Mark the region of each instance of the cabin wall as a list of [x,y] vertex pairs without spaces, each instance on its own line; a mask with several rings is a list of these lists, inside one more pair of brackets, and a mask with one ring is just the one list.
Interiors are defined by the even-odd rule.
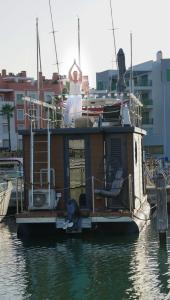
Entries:
[[61,193],[61,198],[58,204],[58,208],[63,208],[64,206],[64,143],[63,136],[59,135],[51,135],[51,169],[52,167],[55,171],[55,188],[57,193]]
[[112,187],[118,183],[118,180],[116,179],[117,173],[121,168],[123,172],[123,176],[119,179],[123,179],[123,184],[121,188],[120,194],[117,196],[113,197],[113,199],[109,199],[110,206],[117,208],[120,207],[125,208],[123,209],[129,208],[128,186],[128,168],[130,164],[128,155],[132,156],[132,153],[130,148],[128,148],[128,134],[126,133],[117,134],[113,133],[115,134],[106,134],[106,170],[107,186],[107,190],[110,191]]
[[24,180],[24,203],[27,208],[28,205],[28,191],[30,184],[30,137],[28,136],[23,136],[23,162]]
[[[99,135],[94,134],[96,135],[90,135],[90,152],[91,172],[91,176],[94,176],[94,188],[97,189],[103,189],[105,184],[104,183],[105,179],[104,168],[104,138],[102,134],[97,134]],[[101,208],[105,206],[104,199],[105,198],[97,195],[95,195],[95,208]]]

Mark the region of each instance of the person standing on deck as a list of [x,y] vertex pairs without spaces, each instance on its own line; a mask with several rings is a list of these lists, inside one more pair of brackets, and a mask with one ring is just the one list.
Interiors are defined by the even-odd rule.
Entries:
[[[65,110],[64,115],[64,122],[67,127],[74,127],[75,123],[75,119],[81,117],[82,115],[82,101],[81,90],[82,76],[82,72],[80,68],[77,64],[75,60],[69,71],[70,88],[69,95],[67,101]],[[75,67],[78,69],[73,71],[73,68]]]

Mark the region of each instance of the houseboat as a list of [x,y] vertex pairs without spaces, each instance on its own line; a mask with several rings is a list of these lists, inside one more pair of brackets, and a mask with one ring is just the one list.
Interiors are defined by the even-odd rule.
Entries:
[[[118,93],[115,98],[104,99],[100,101],[100,114],[91,120],[88,112],[86,116],[83,109],[83,116],[72,118],[71,123],[56,129],[51,127],[49,117],[46,129],[33,128],[34,119],[32,119],[30,128],[21,132],[23,136],[24,195],[24,201],[23,210],[16,215],[16,220],[18,227],[18,234],[23,235],[46,232],[60,234],[81,234],[89,232],[94,233],[139,233],[149,220],[150,208],[144,186],[143,165],[142,139],[146,132],[141,127],[141,102],[132,94],[124,90],[121,70],[119,69]],[[48,110],[54,108],[50,104]],[[76,95],[77,101],[82,100]],[[72,108],[71,113],[75,114]],[[87,99],[87,104],[91,100]]]

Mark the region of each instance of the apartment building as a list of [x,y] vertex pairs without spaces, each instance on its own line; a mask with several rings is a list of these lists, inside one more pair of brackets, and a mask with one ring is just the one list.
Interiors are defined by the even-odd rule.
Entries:
[[[35,106],[34,111],[32,106],[27,102],[23,101],[22,96],[28,96],[37,99],[37,81],[32,78],[27,76],[26,71],[22,71],[17,74],[9,73],[7,74],[6,70],[2,70],[2,72],[0,75],[0,111],[2,112],[4,105],[8,104],[12,107],[14,107],[13,115],[10,119],[11,146],[11,148],[13,151],[22,149],[22,137],[18,134],[18,130],[30,127],[30,119],[26,116],[32,113],[35,115],[39,114],[38,110],[38,106]],[[40,71],[39,76],[39,97],[42,101],[51,102],[52,97],[60,94],[65,86],[66,76],[60,76],[56,73],[53,74],[51,79],[46,79]],[[0,150],[8,149],[9,145],[7,116],[0,113]]]
[[[143,128],[147,131],[147,135],[144,139],[144,146],[147,154],[156,157],[161,158],[165,158],[170,160],[170,130],[169,132],[170,121],[170,59],[164,59],[161,51],[158,51],[156,57],[155,61],[152,60],[144,62],[140,64],[133,66],[133,89],[134,93],[138,96],[143,104],[142,120],[142,124]],[[113,70],[107,70],[103,72],[96,73],[96,87],[100,93],[105,90],[105,95],[115,94],[116,92],[117,71]],[[128,69],[125,76],[127,88],[127,90],[130,90],[130,69]]]

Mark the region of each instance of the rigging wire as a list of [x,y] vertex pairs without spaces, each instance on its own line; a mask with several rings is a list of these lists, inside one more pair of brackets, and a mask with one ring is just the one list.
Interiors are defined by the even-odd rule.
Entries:
[[117,52],[116,43],[115,30],[113,18],[112,4],[112,0],[110,0],[110,11],[111,15],[112,29],[111,29],[113,34],[114,48],[115,60],[116,64],[116,68],[118,69],[117,60]]

